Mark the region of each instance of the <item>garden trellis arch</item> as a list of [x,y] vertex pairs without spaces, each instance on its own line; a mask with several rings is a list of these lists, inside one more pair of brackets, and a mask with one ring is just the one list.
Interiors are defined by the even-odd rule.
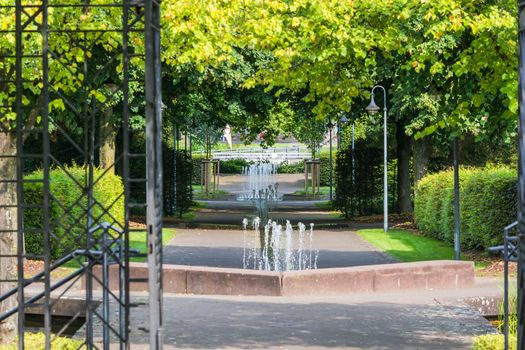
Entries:
[[[81,330],[86,348],[109,348],[111,344],[120,344],[121,349],[129,349],[130,289],[134,283],[149,283],[150,349],[162,349],[162,173],[161,148],[160,0],[129,0],[113,1],[64,0],[0,1],[0,32],[4,41],[0,46],[0,336],[8,336],[12,325],[17,329],[19,349],[24,349],[25,316],[30,309],[41,311],[47,349],[52,348],[56,334],[61,335],[72,322],[56,329],[54,310],[83,280],[85,302],[71,320],[85,315],[86,321]],[[103,115],[111,108],[120,119],[115,126],[119,141],[114,162],[103,170],[98,169],[98,152],[102,143]],[[148,278],[143,280],[130,275],[130,234],[135,230],[142,231],[147,244]],[[96,194],[100,183],[115,171],[122,176],[122,191],[108,202]],[[65,204],[53,190],[52,173],[56,173],[74,183],[75,189],[68,195],[75,198]],[[131,211],[144,212],[147,228],[133,229],[129,221]],[[29,237],[37,238],[43,247],[38,254],[25,249],[25,240]],[[136,135],[145,136],[142,152],[130,150],[130,140]],[[30,258],[43,261],[34,275],[28,275],[25,267]],[[65,264],[76,264],[76,268],[57,278],[51,272]],[[73,172],[67,161],[73,157],[82,167],[81,174]],[[130,128],[131,119],[145,115],[145,123]],[[144,175],[131,177],[130,170],[143,164]],[[41,188],[41,197],[29,198],[29,188]],[[30,224],[25,219],[30,213],[39,215],[39,222]],[[52,251],[59,244],[63,252],[60,257],[52,256]],[[28,169],[41,169],[38,176],[27,177]],[[62,214],[56,219],[55,210]]]

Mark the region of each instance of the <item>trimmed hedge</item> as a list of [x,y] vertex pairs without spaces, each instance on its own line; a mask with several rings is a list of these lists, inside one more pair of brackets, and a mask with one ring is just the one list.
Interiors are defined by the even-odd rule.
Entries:
[[[61,169],[54,169],[50,171],[50,192],[52,196],[50,203],[50,221],[52,229],[52,234],[56,237],[51,239],[51,259],[57,259],[77,249],[85,247],[86,237],[85,232],[87,224],[87,216],[85,212],[88,205],[86,196],[82,196],[83,189],[77,184],[85,184],[87,173],[86,167],[74,166],[67,166],[65,172]],[[124,220],[124,205],[123,186],[121,178],[110,172],[104,173],[103,169],[95,169],[94,177],[97,182],[94,188],[94,197],[97,202],[93,207],[93,212],[96,223],[108,222],[112,224],[117,223],[122,224]],[[29,208],[24,210],[24,226],[29,229],[25,236],[25,247],[27,254],[39,256],[43,255],[43,236],[42,232],[43,224],[43,214],[41,208]],[[43,205],[43,184],[39,182],[29,182],[24,184],[24,203],[32,205]],[[43,174],[40,169],[25,177],[26,180],[35,180],[42,179]],[[109,214],[103,214],[107,208]]]
[[[221,174],[241,174],[243,168],[250,165],[250,162],[244,159],[238,158],[240,159],[233,159],[220,162],[220,170]],[[191,160],[193,165],[192,166],[193,170],[192,179],[193,184],[201,184],[201,162],[203,158],[199,155],[194,154]]]
[[[320,175],[320,186],[329,186],[330,168],[330,162],[328,153],[322,153],[320,160],[321,164]],[[305,169],[304,161],[301,161],[297,163],[289,163],[285,162],[280,165],[277,171],[281,174],[304,174],[304,167]],[[337,154],[334,150],[333,159],[333,181],[335,185],[335,170]]]
[[[501,168],[464,168],[460,169],[460,202],[461,242],[462,246],[471,249],[482,249],[502,243],[502,228],[516,220],[517,214],[517,173],[514,169],[499,167]],[[454,222],[453,170],[448,170],[424,177],[418,184],[415,199],[414,215],[417,226],[424,233],[435,238],[451,243],[453,242]]]
[[[347,217],[354,216],[378,214],[383,212],[384,185],[383,180],[384,169],[383,166],[383,150],[375,148],[356,148],[354,151],[354,159],[352,160],[352,149],[345,149],[338,152],[337,161],[337,166],[334,170],[335,192],[334,208],[342,212]],[[389,191],[388,195],[389,211],[395,211],[395,206],[397,195],[397,178],[396,174],[397,160],[390,156],[387,170]]]
[[173,161],[174,155],[172,149],[170,153],[165,153],[163,159],[164,175],[163,179],[164,193],[164,212],[168,215],[178,215],[180,218],[186,212],[188,212],[193,204],[192,177],[193,164],[187,152],[182,150],[177,152],[176,161],[175,193],[174,194],[173,182],[174,178],[173,167]]

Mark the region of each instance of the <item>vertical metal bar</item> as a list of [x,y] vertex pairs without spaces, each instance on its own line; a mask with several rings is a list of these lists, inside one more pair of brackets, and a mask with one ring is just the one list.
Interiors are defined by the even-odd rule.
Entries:
[[177,188],[176,183],[177,171],[176,166],[177,168],[177,154],[178,150],[177,145],[177,140],[178,128],[176,123],[174,123],[173,131],[174,145],[173,157],[172,186],[172,196],[171,209],[171,213],[173,216],[176,212],[176,206]]
[[383,87],[384,95],[384,152],[384,232],[386,233],[388,230],[388,162],[387,155],[388,151],[387,140],[387,101],[386,91]]
[[454,180],[454,256],[455,260],[460,260],[460,208],[459,175],[458,148],[458,138],[456,137],[453,142],[453,146]]
[[330,171],[329,175],[330,189],[330,197],[329,197],[332,202],[333,198],[333,167],[332,148],[332,130],[333,126],[331,120],[330,122],[330,126],[329,135],[330,139],[329,141],[330,155],[329,159],[330,163]]
[[[88,80],[88,65],[86,47],[87,49],[87,41],[86,34],[84,31],[83,36],[83,68],[82,68],[84,76],[82,84],[82,91],[84,95],[83,117],[85,121],[84,126],[84,162],[87,166],[87,172],[84,184],[84,191],[87,191],[87,204],[88,208],[86,226],[86,250],[89,252],[93,247],[93,238],[91,233],[92,219],[90,212],[92,204],[92,194],[90,189],[92,182],[92,172],[91,141],[90,118],[88,113],[89,109]],[[93,349],[94,345],[93,319],[94,315],[93,304],[93,268],[94,260],[88,252],[86,259],[87,260],[86,277],[86,345],[88,350]]]
[[308,189],[308,162],[309,161],[305,160],[305,177],[304,190],[306,196]]
[[508,245],[509,244],[508,239],[508,232],[507,228],[504,231],[504,253],[503,251],[504,259],[504,350],[508,350],[508,346],[509,326],[508,322],[509,320],[509,305],[508,294],[509,290],[508,267],[509,258]]
[[24,306],[24,287],[25,283],[24,272],[23,245],[24,247],[23,226],[23,210],[22,206],[23,200],[23,149],[22,130],[24,121],[23,116],[22,91],[23,91],[23,77],[22,72],[23,68],[22,55],[23,57],[22,27],[21,18],[23,13],[22,0],[16,0],[16,31],[15,35],[16,47],[15,78],[16,82],[16,117],[17,121],[16,126],[16,143],[17,181],[16,185],[17,189],[17,257],[18,291],[17,297],[18,307],[18,349],[24,349],[24,335],[25,331]]
[[130,151],[129,108],[129,65],[130,61],[128,48],[129,32],[129,2],[126,0],[122,0],[123,7],[122,26],[123,30],[122,35],[123,75],[122,89],[123,95],[123,121],[123,166],[124,188],[124,230],[122,234],[124,241],[124,269],[120,268],[120,275],[123,279],[120,286],[119,297],[124,299],[124,303],[120,305],[119,309],[120,313],[120,330],[123,341],[120,342],[120,350],[130,349],[129,338],[129,326],[130,322],[129,307],[130,303],[129,284],[129,268],[129,223],[130,209],[129,205],[130,199],[130,190],[129,155]]
[[525,292],[525,196],[525,102],[525,0],[518,0],[519,10],[519,87],[518,91],[519,103],[519,161],[518,165],[519,171],[519,186],[518,190],[519,196],[518,225],[518,311],[518,350],[525,350],[525,306],[524,302]]
[[160,38],[160,34],[154,29],[160,26],[160,16],[158,4],[152,0],[145,0],[145,40],[146,54],[145,77],[146,115],[146,142],[147,164],[147,210],[149,287],[150,343],[150,349],[162,349],[163,344],[162,315],[162,185],[162,156],[161,138],[162,132],[161,113]]
[[51,311],[50,307],[51,299],[51,276],[50,272],[51,256],[50,195],[49,156],[50,152],[49,135],[48,131],[49,127],[49,82],[48,67],[49,63],[48,59],[49,47],[48,37],[49,33],[48,22],[48,0],[42,0],[42,30],[43,50],[42,54],[43,82],[44,105],[42,106],[43,148],[43,211],[44,245],[44,273],[45,271],[44,282],[45,293],[44,300],[44,318],[45,340],[45,350],[51,350]]
[[[109,269],[108,248],[109,250],[108,228],[104,227],[102,239],[102,267],[103,295],[103,300],[102,304],[103,310],[102,312],[104,321],[109,323],[110,318],[109,311],[109,273]],[[109,328],[105,323],[103,326],[103,344],[104,350],[109,350],[110,347]]]

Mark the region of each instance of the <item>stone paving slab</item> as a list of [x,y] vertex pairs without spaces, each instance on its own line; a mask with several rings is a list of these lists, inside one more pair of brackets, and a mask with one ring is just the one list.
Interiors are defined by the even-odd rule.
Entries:
[[[494,331],[490,324],[476,312],[462,304],[445,302],[451,295],[455,298],[463,294],[480,294],[475,289],[419,293],[359,295],[331,297],[231,297],[167,296],[164,300],[165,316],[165,349],[308,349],[403,350],[470,350],[472,336]],[[132,310],[132,349],[147,349],[147,334],[143,327],[147,313],[139,307]],[[497,290],[497,286],[491,285],[491,291]]]

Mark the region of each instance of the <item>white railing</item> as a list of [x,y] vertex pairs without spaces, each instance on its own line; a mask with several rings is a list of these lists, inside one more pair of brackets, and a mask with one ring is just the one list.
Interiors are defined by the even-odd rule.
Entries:
[[266,149],[249,148],[211,152],[214,159],[226,160],[231,159],[240,159],[238,158],[254,161],[264,160],[275,161],[296,161],[310,158],[311,154],[305,149],[302,150],[298,147],[275,147]]

